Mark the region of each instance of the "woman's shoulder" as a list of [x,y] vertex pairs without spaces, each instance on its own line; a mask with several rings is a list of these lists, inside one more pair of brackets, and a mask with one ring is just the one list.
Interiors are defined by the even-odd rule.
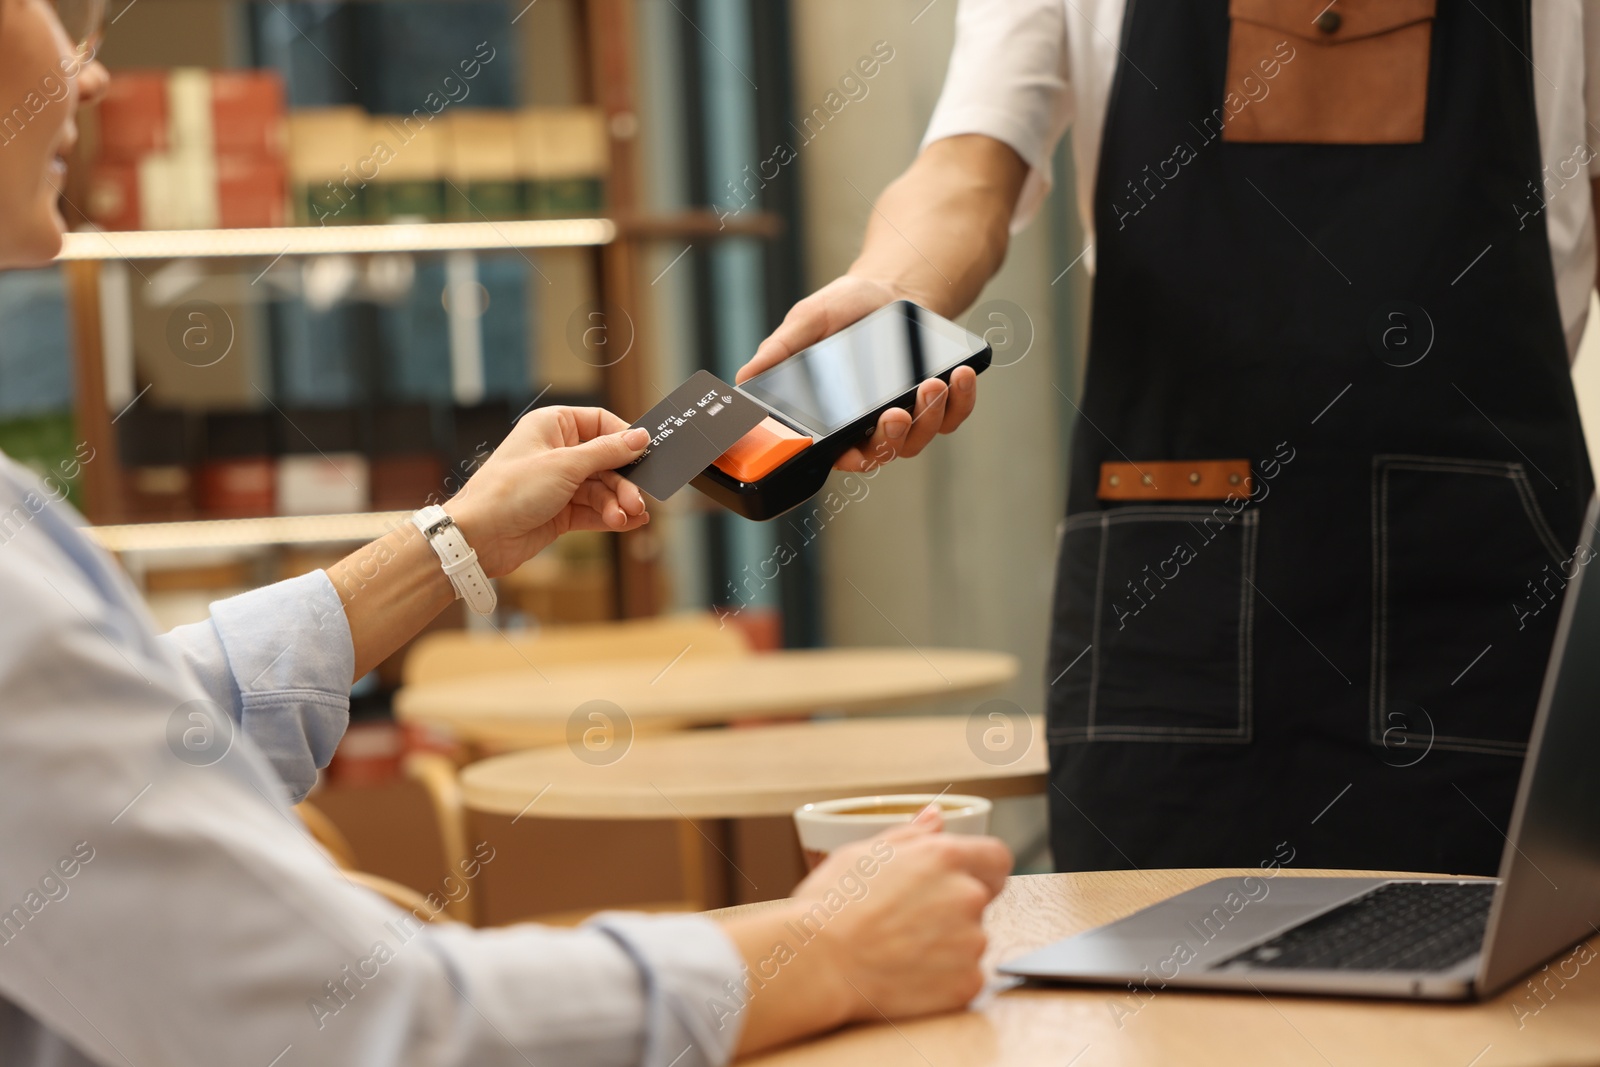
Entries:
[[84,519],[66,502],[67,484],[63,478],[37,472],[0,451],[0,548],[5,548],[38,524],[42,516],[49,516],[46,525],[51,526],[59,523],[71,528],[81,527]]
[[[114,610],[126,607],[137,596],[111,557],[85,535],[86,520],[67,502],[67,484],[63,478],[43,475],[0,452],[0,580],[7,592],[0,602],[11,600],[11,594],[44,581],[81,613],[80,600],[95,601]],[[68,596],[75,589],[82,596]]]

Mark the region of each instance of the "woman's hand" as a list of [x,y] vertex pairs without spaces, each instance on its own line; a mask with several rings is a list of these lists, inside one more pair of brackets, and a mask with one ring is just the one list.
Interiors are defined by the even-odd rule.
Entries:
[[[818,941],[829,954],[849,993],[849,1021],[912,1016],[961,1008],[983,989],[980,961],[988,942],[981,926],[985,906],[998,894],[1013,865],[1010,851],[997,838],[943,833],[939,809],[930,805],[912,823],[831,853],[795,891],[794,897],[804,908],[842,890],[847,901],[822,929]],[[863,860],[876,860],[876,875],[864,878]],[[853,899],[847,889],[852,880],[866,887]]]
[[632,531],[650,520],[640,490],[614,471],[639,457],[649,440],[647,430],[629,430],[627,422],[602,408],[538,407],[521,418],[508,436],[444,508],[457,523],[490,578],[509,573],[566,532],[577,530]]
[[[646,430],[631,431],[620,418],[602,409],[549,407],[527,413],[461,491],[442,506],[458,525],[489,577],[505,575],[570,529],[632,530],[649,521],[640,490],[614,472],[640,455],[649,439]],[[452,600],[455,593],[432,548],[409,521],[327,569],[345,611],[354,653],[354,677],[358,679],[394,653]]]
[[[778,329],[760,344],[754,357],[737,372],[736,385],[777,364],[895,300],[908,299],[934,309],[938,304],[931,296],[910,293],[893,284],[856,274],[846,274],[794,305]],[[950,387],[937,379],[925,380],[918,389],[912,413],[895,406],[882,415],[871,438],[845,452],[834,464],[840,470],[869,471],[899,456],[916,456],[939,434],[953,432],[973,411],[976,401],[976,371],[964,366],[952,374]]]
[[905,826],[832,852],[796,889],[790,902],[727,921],[725,929],[748,965],[747,995],[731,1007],[744,1018],[738,1053],[745,1054],[854,1021],[892,1019],[963,1008],[983,987],[981,960],[987,944],[982,927],[983,910],[1001,888],[1013,864],[1008,848],[996,838],[945,834],[938,809],[932,807]]

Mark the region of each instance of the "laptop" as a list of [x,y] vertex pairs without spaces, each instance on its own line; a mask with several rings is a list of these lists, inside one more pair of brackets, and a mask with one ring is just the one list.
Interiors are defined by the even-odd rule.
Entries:
[[[1585,566],[1569,584],[1532,731],[1498,879],[1247,876],[1214,880],[1101,927],[1073,936],[1000,966],[1000,973],[1030,978],[1081,983],[1294,992],[1463,1001],[1487,997],[1591,934],[1600,934],[1600,664],[1600,582]],[[1588,506],[1587,529],[1600,529],[1599,496]],[[1600,563],[1591,550],[1576,557]]]

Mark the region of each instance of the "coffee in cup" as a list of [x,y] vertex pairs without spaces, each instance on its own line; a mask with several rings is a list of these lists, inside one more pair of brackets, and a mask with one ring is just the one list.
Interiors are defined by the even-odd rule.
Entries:
[[980,796],[926,793],[853,797],[807,804],[795,810],[794,819],[808,869],[814,868],[831,851],[851,842],[872,837],[890,827],[908,822],[931,803],[940,808],[946,832],[979,835],[987,833],[992,803]]

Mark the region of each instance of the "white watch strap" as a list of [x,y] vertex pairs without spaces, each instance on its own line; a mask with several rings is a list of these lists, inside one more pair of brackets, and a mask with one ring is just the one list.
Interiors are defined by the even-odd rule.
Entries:
[[411,520],[424,535],[440,559],[443,570],[453,585],[458,599],[464,599],[475,613],[486,616],[492,613],[496,605],[495,593],[473,550],[451,518],[440,505],[429,505],[416,512]]

